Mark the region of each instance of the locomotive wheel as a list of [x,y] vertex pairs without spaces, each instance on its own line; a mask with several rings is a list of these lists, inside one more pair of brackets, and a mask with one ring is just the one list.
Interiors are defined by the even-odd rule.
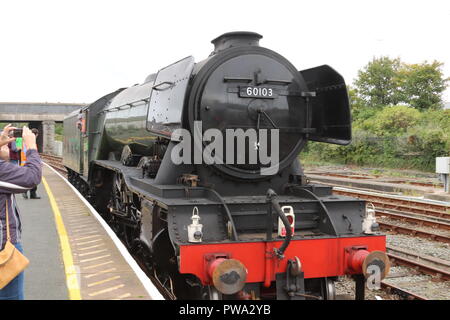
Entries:
[[113,211],[122,213],[120,216],[111,212],[109,222],[114,231],[124,243],[128,249],[134,253],[138,250],[138,241],[139,231],[138,227],[134,227],[129,225],[123,221],[133,221],[139,227],[140,214],[133,201],[133,195],[127,187],[121,174],[116,174],[114,180],[112,194],[109,206]]
[[123,229],[120,223],[113,217],[111,217],[110,221],[109,219],[109,224],[118,237],[121,238],[123,237]]
[[[217,289],[212,286],[203,286],[198,278],[192,275],[179,275],[179,280],[178,285],[182,284],[182,289],[178,291],[177,299],[206,300],[223,300],[223,295]],[[180,289],[179,285],[177,289]]]
[[328,278],[324,278],[323,281],[323,296],[325,300],[335,300],[336,298],[335,282],[332,279]]
[[130,253],[136,253],[139,249],[138,233],[138,230],[135,228],[124,226],[123,235],[126,247],[132,252]]
[[222,295],[218,290],[211,286],[208,286],[207,289],[207,295],[206,297],[205,295],[203,300],[222,300]]

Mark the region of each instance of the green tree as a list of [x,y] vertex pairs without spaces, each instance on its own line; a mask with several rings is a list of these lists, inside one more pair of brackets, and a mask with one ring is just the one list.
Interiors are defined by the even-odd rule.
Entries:
[[402,105],[398,105],[394,106],[389,106],[384,108],[373,116],[362,123],[362,129],[366,130],[375,134],[378,136],[397,135],[404,134],[408,128],[412,127],[418,123],[421,117],[420,111],[410,107]]
[[366,107],[365,103],[360,97],[358,93],[357,89],[349,85],[348,84],[347,88],[350,105],[352,117],[353,121],[354,120],[359,118],[360,114]]
[[349,96],[353,95],[360,99],[357,104],[358,108],[351,108],[358,116],[365,113],[363,106],[381,108],[390,105],[396,105],[400,103],[406,104],[416,109],[420,110],[437,109],[442,108],[442,94],[447,87],[450,78],[444,78],[442,70],[443,63],[436,61],[431,63],[425,62],[417,64],[412,64],[402,63],[399,58],[394,59],[384,56],[379,58],[375,58],[362,69],[358,71],[358,75],[354,82],[354,87],[353,92],[349,90]]
[[429,63],[425,62],[418,64],[409,64],[403,63],[401,68],[399,70],[399,76],[400,82],[399,87],[401,100],[414,108],[419,110],[434,109],[439,109],[443,107],[442,94],[445,89],[450,78],[445,78],[441,69],[443,63],[435,61]]
[[55,126],[55,134],[59,135],[63,135],[64,130],[63,125],[62,123],[56,123]]
[[379,107],[398,103],[399,99],[398,88],[399,81],[398,76],[398,72],[401,66],[400,58],[394,59],[384,56],[379,58],[375,58],[370,62],[361,70],[358,71],[358,76],[354,83],[359,95],[366,103],[369,107]]

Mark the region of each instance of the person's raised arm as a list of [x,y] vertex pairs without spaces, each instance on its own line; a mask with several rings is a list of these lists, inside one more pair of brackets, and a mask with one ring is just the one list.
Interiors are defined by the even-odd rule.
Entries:
[[10,138],[9,135],[12,130],[16,129],[16,128],[11,126],[11,124],[7,124],[3,129],[3,130],[0,135],[0,147],[1,147],[8,144],[8,143],[13,141],[16,139],[14,138]]
[[42,165],[37,149],[36,142],[36,138],[29,128],[23,126],[23,142],[27,148],[26,156],[28,161],[26,163],[22,168],[6,161],[0,161],[0,193],[21,193],[36,186],[36,185],[40,183],[42,175]]

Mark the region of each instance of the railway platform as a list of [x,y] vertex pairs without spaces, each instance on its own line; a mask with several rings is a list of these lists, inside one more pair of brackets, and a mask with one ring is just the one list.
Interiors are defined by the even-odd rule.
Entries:
[[406,181],[402,181],[401,179],[368,177],[356,176],[345,176],[341,174],[306,171],[306,176],[313,182],[335,186],[355,188],[366,190],[372,190],[378,192],[409,195],[418,196],[422,196],[426,199],[437,200],[437,201],[450,202],[450,195],[443,192],[443,188],[440,186],[425,183]]
[[16,196],[22,219],[24,253],[30,259],[30,265],[25,271],[25,300],[90,300],[129,299],[138,300],[163,299],[148,277],[143,272],[114,233],[84,198],[61,176],[48,166],[44,164],[42,182],[38,188],[38,194],[42,199],[25,199],[20,195]]

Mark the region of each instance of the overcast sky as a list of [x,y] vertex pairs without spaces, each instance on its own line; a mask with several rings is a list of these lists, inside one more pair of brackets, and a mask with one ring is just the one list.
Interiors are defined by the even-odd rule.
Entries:
[[[410,63],[437,60],[445,63],[444,72],[446,77],[450,77],[450,1],[397,1],[393,0],[353,1],[303,1],[261,0],[255,1],[233,0],[209,1],[177,0],[141,1],[51,0],[15,1],[0,0],[0,101],[33,102],[92,102],[105,94],[143,81],[148,74],[189,55],[200,61],[207,57],[212,50],[211,40],[225,32],[242,30],[258,32],[264,36],[260,44],[282,54],[300,70],[324,64],[328,64],[342,74],[348,83],[352,83],[358,71],[375,56],[386,55]],[[450,90],[446,90],[444,99],[450,102]]]

